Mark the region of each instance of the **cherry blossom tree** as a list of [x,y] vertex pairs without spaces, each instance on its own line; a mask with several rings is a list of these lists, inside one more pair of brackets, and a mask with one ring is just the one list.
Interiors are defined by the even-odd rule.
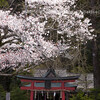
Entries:
[[[7,74],[8,76],[8,70],[12,70],[16,72],[18,72],[22,69],[24,69],[26,64],[32,64],[36,65],[44,61],[49,58],[60,55],[70,48],[75,49],[73,48],[78,48],[79,45],[75,45],[71,46],[72,42],[72,37],[75,37],[75,42],[83,42],[85,39],[85,43],[86,43],[86,39],[90,39],[93,37],[90,33],[94,30],[90,27],[91,25],[90,21],[88,18],[84,19],[84,17],[83,12],[79,10],[78,11],[74,11],[75,5],[74,6],[75,0],[26,0],[25,3],[25,10],[24,10],[19,14],[11,13],[12,9],[8,10],[9,11],[0,10],[0,69],[1,75]],[[4,69],[8,69],[5,72]]]
[[[88,18],[84,19],[84,16],[82,11],[74,11],[75,4],[74,6],[75,1],[73,0],[47,0],[27,0],[25,1],[26,9],[22,11],[19,15],[14,14],[12,15],[10,10],[6,11],[0,10],[0,24],[1,28],[0,45],[0,52],[1,50],[0,57],[0,70],[2,70],[6,65],[9,61],[9,65],[14,64],[14,66],[10,68],[18,68],[17,63],[21,63],[23,67],[25,66],[26,62],[37,64],[44,61],[44,60],[53,56],[57,56],[64,51],[66,51],[69,47],[70,49],[71,42],[70,38],[74,36],[75,36],[76,42],[81,41],[92,38],[91,33],[94,29],[89,29],[91,24],[89,19]],[[71,11],[71,7],[74,5],[73,9]],[[5,27],[7,27],[7,33],[5,29]],[[77,48],[76,44],[73,48]]]

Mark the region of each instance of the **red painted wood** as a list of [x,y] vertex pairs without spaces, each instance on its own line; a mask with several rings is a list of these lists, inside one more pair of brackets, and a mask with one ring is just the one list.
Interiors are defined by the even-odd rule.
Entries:
[[30,100],[34,100],[33,97],[34,97],[34,93],[35,92],[31,91]]
[[24,90],[31,90],[33,88],[29,87],[22,87],[19,89]]
[[42,83],[46,81],[42,81],[34,80],[34,82],[42,82]]
[[66,92],[62,91],[62,100],[65,100],[65,93]]
[[32,80],[29,80],[21,79],[21,82],[32,82]]
[[60,89],[61,91],[62,87],[52,87],[51,90],[59,90]]
[[[26,87],[21,87],[21,90],[34,90],[32,91],[37,90],[46,90],[44,91],[49,90],[44,88],[45,87],[36,87],[32,88]],[[52,87],[54,88],[49,89],[50,91],[54,90],[65,90],[63,91],[70,90],[75,90],[75,87],[66,87],[63,89],[61,88],[63,87],[55,88],[57,87]]]
[[33,88],[37,90],[46,89],[44,87],[35,87]]
[[61,84],[61,88],[64,89],[64,82],[62,80]]
[[31,89],[34,89],[34,80],[31,84]]
[[[74,82],[76,80],[66,80],[62,81],[51,81],[55,83],[60,82],[61,83],[61,87],[53,87],[47,91],[51,91],[54,90],[52,91],[57,90],[63,91],[70,90],[75,90],[75,87],[64,87],[64,83],[67,82]],[[24,87],[24,86],[20,88],[23,90],[33,90],[31,91],[38,90],[46,90],[44,91],[48,90],[43,87],[36,87],[34,86],[34,82],[46,82],[44,81],[40,81],[34,80],[36,81],[28,80],[21,79],[22,82],[31,82],[31,87]]]
[[[22,82],[33,82],[33,80],[29,80],[21,79]],[[75,82],[75,80],[63,80],[63,82]],[[34,80],[34,82],[44,82],[46,81],[42,81]],[[50,81],[56,83],[54,82],[58,83],[56,82],[62,82],[62,80],[60,81]]]
[[65,80],[61,81],[63,80],[57,81],[50,81],[54,83],[59,83],[57,82],[61,83],[61,87],[53,87],[50,89],[45,89],[45,87],[36,87],[34,86],[34,82],[38,82],[43,83],[44,82],[45,84],[45,81],[42,81],[38,80],[40,81],[36,80],[31,80],[21,79],[21,82],[30,82],[31,84],[31,86],[30,87],[26,87],[24,86],[20,88],[23,90],[30,90],[31,92],[30,96],[30,100],[33,100],[34,98],[34,91],[39,90],[37,91],[42,91],[40,90],[45,91],[53,91],[51,90],[55,91],[58,90],[56,91],[61,91],[62,96],[62,100],[65,100],[65,91],[68,90],[75,90],[75,87],[66,87],[63,85],[67,82],[75,82],[75,80]]
[[68,90],[75,90],[75,87],[66,87],[63,89]]
[[64,82],[62,82],[62,100],[65,100],[65,92],[63,91],[64,87]]
[[[44,87],[34,87],[35,90],[47,90],[49,89],[45,89]],[[62,88],[61,87],[57,88],[59,87],[54,87],[48,90],[62,90]]]

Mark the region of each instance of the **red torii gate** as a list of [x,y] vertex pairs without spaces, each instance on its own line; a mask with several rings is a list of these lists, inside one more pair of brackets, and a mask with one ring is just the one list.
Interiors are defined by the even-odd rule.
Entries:
[[48,91],[46,92],[51,91],[61,91],[62,96],[62,100],[65,100],[65,91],[72,91],[76,90],[76,87],[78,86],[70,84],[72,82],[76,82],[74,81],[80,77],[78,76],[74,76],[60,77],[55,73],[54,69],[51,68],[49,69],[48,70],[44,77],[36,77],[22,76],[18,75],[17,77],[20,78],[20,79],[22,83],[26,83],[27,85],[22,86],[21,89],[24,90],[29,90],[31,91],[30,100],[34,100],[34,95],[35,93],[33,92],[38,91]]

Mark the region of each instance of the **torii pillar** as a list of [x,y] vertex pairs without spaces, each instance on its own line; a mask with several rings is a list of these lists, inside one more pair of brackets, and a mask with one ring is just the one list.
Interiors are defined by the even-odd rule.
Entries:
[[34,93],[35,92],[31,91],[30,100],[34,100]]
[[[62,100],[65,100],[65,91],[62,91]],[[62,89],[64,89],[64,82],[62,82]]]

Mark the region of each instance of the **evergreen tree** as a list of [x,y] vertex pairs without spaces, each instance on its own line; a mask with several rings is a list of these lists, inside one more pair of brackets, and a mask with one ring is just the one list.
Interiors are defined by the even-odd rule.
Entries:
[[92,42],[92,50],[93,62],[94,76],[94,87],[96,88],[100,88],[100,76],[99,78],[100,70],[100,27],[99,29],[100,25],[100,10],[99,12],[100,6],[100,0],[78,0],[77,3],[77,9],[80,9],[84,12],[85,16],[90,18],[92,23],[92,27],[96,30],[93,32],[94,36],[94,37],[91,42]]

